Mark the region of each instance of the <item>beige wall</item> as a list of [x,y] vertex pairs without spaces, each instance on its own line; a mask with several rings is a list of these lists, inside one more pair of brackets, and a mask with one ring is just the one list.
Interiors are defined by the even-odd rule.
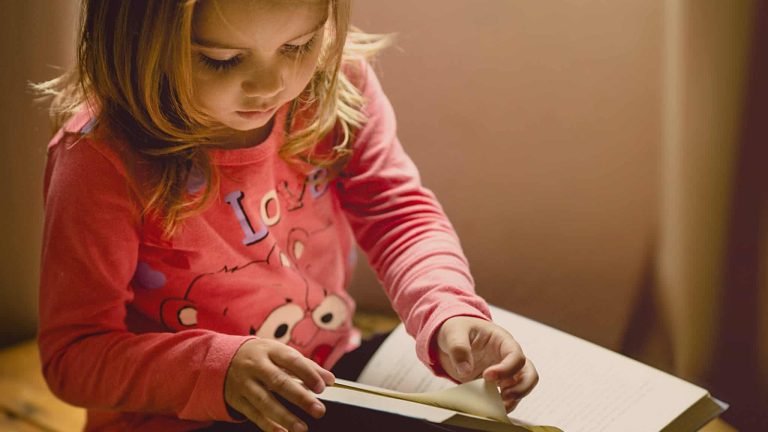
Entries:
[[[519,2],[504,0],[451,1],[438,0],[424,1],[388,0],[355,2],[354,21],[366,31],[399,33],[397,47],[388,50],[380,59],[381,80],[397,111],[401,141],[420,167],[425,183],[437,193],[462,238],[480,293],[491,302],[550,323],[613,348],[618,348],[650,260],[656,214],[661,109],[662,2],[645,0],[557,2]],[[361,271],[354,290],[362,306],[382,307],[386,302],[369,271]]]
[[0,23],[0,102],[0,195],[3,201],[0,216],[0,318],[0,346],[33,335],[35,330],[38,274],[42,213],[42,175],[45,156],[45,145],[51,134],[44,108],[35,105],[26,83],[53,78],[58,73],[53,67],[68,65],[73,55],[73,32],[75,20],[75,3],[71,1],[3,1]]

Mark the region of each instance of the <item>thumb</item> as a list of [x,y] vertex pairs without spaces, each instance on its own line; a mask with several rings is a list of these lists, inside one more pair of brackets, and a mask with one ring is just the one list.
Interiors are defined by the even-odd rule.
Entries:
[[448,355],[460,378],[469,378],[473,372],[474,366],[468,332],[454,331],[446,336],[446,348],[444,350]]

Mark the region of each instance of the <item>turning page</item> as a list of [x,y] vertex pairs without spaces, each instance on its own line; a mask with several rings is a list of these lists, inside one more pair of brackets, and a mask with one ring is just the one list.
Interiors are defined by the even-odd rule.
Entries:
[[547,426],[524,425],[514,424],[507,416],[497,387],[480,379],[439,391],[426,393],[405,393],[362,384],[341,379],[337,379],[334,385],[325,389],[318,397],[323,400],[337,402],[391,413],[395,415],[407,416],[426,420],[431,422],[488,432],[563,432],[558,428]]

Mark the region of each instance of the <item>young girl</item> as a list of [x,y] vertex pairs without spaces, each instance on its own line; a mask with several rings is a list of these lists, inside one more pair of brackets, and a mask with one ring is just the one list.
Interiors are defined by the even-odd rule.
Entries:
[[418,355],[434,372],[461,382],[481,376],[498,384],[508,411],[537,384],[537,373],[511,335],[491,322],[486,303],[477,295],[456,235],[433,195],[420,184],[418,172],[397,141],[393,110],[364,57],[385,43],[384,39],[348,31],[349,4],[344,0],[192,0],[112,1],[84,0],[76,70],[39,88],[56,96],[51,111],[61,127],[50,143],[45,182],[45,227],[42,260],[39,344],[47,383],[61,399],[88,409],[87,430],[191,430],[249,420],[263,430],[305,431],[312,418],[321,418],[327,409],[314,395],[335,382],[329,368],[360,343],[351,323],[355,305],[345,290],[353,267],[355,239],[368,256],[399,316],[415,338]]

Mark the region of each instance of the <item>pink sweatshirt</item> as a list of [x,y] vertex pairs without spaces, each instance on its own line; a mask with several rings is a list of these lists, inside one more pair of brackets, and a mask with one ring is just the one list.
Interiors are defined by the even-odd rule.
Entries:
[[[75,117],[51,140],[45,180],[45,225],[42,258],[39,341],[44,375],[53,392],[65,401],[88,409],[87,430],[144,430],[180,431],[203,427],[214,420],[235,421],[227,412],[222,389],[230,360],[244,341],[255,337],[279,339],[328,369],[359,342],[351,323],[355,304],[346,291],[355,259],[355,239],[367,255],[395,309],[416,341],[418,357],[434,369],[435,358],[428,348],[440,324],[451,316],[465,315],[489,318],[487,306],[474,292],[472,279],[457,237],[433,194],[421,185],[417,170],[397,139],[394,113],[371,68],[366,67],[358,80],[366,100],[367,124],[355,135],[352,158],[339,177],[329,182],[323,168],[302,176],[276,156],[285,134],[282,128],[287,106],[278,111],[271,135],[260,145],[245,149],[212,151],[210,155],[222,174],[219,195],[203,213],[184,222],[182,229],[169,240],[162,239],[157,221],[140,219],[119,143],[95,139],[87,135],[94,122],[86,111]],[[201,178],[193,175],[186,187],[191,195],[203,189]]]

